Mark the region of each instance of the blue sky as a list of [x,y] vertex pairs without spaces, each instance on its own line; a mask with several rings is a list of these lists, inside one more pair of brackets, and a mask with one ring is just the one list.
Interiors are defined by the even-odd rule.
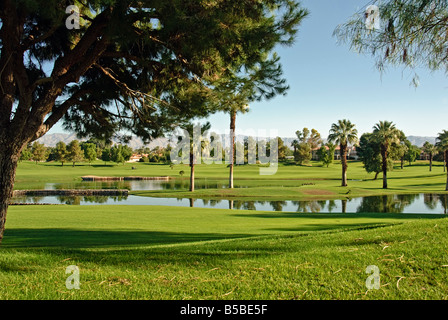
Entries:
[[[442,72],[432,74],[425,70],[419,70],[420,85],[417,89],[410,85],[412,79],[410,71],[403,72],[402,68],[390,69],[383,75],[374,67],[374,58],[351,52],[348,46],[338,45],[336,38],[332,35],[336,26],[344,22],[358,10],[365,7],[368,1],[350,0],[303,0],[302,5],[310,11],[310,15],[303,21],[295,44],[291,47],[278,49],[284,70],[290,89],[286,97],[281,96],[269,101],[251,104],[251,112],[237,116],[237,129],[277,129],[280,136],[289,137],[295,136],[295,131],[305,127],[317,129],[325,138],[328,134],[331,124],[340,119],[346,118],[355,123],[360,133],[371,132],[374,124],[381,120],[393,121],[407,135],[435,136],[443,129],[448,129],[447,117],[448,103],[448,77]],[[221,114],[217,114],[209,118],[213,128],[223,132],[228,128],[229,116]]]
[[[337,40],[332,34],[337,25],[344,22],[357,11],[365,7],[369,0],[302,0],[302,5],[310,11],[310,15],[303,21],[294,46],[278,49],[286,78],[290,87],[288,94],[266,101],[251,104],[249,113],[238,115],[236,124],[243,132],[247,130],[276,130],[281,137],[295,137],[295,131],[305,127],[318,129],[323,138],[327,137],[331,124],[340,119],[348,119],[356,125],[359,133],[371,132],[374,124],[381,120],[393,121],[406,135],[435,136],[444,129],[448,129],[447,117],[448,103],[448,77],[443,72],[431,73],[425,70],[419,70],[420,85],[417,89],[411,86],[411,72],[399,68],[387,70],[383,75],[375,68],[373,57],[363,56],[350,51],[349,46],[337,45]],[[229,118],[228,114],[218,113],[208,118],[212,125],[212,129],[219,133],[225,133],[229,126]],[[59,126],[49,132],[63,132]]]

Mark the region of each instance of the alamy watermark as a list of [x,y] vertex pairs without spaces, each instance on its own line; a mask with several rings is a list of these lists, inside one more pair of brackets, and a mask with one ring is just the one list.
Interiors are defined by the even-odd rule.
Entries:
[[[170,152],[170,159],[173,164],[213,164],[232,163],[238,165],[243,164],[261,164],[259,171],[259,175],[273,175],[277,172],[278,166],[278,131],[274,129],[269,130],[269,135],[267,130],[261,129],[256,132],[252,129],[244,130],[236,130],[233,132],[229,130],[223,135],[207,130],[202,133],[200,125],[195,125],[192,134],[182,128],[177,141],[172,148]],[[234,143],[232,148],[231,137],[244,136],[248,138],[244,144],[239,141]],[[233,163],[232,160],[232,149],[234,154]]]
[[78,6],[75,5],[71,5],[67,7],[65,12],[70,15],[66,18],[66,22],[65,22],[67,29],[71,30],[74,29],[80,29],[80,11]]
[[372,274],[366,278],[366,285],[367,289],[379,289],[380,287],[380,272],[379,268],[375,265],[368,265],[365,271],[368,274]]
[[80,274],[78,266],[74,265],[71,265],[66,268],[65,273],[70,274],[66,279],[66,283],[65,281],[66,288],[70,290],[75,289],[80,289]]
[[365,18],[365,23],[366,27],[368,30],[372,30],[376,29],[376,30],[380,29],[380,25],[381,21],[380,16],[380,11],[378,6],[374,5],[369,5],[366,9],[364,14]]

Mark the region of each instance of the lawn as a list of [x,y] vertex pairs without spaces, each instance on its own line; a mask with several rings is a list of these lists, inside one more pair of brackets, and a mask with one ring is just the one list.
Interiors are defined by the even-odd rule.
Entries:
[[[59,206],[41,207],[22,206],[11,207],[8,218],[6,236],[0,253],[0,298],[5,299],[332,299],[446,299],[448,294],[448,239],[446,235],[448,220],[441,215],[347,214],[307,214],[262,212],[250,213],[246,211],[171,207],[113,206]],[[380,270],[382,287],[378,290],[366,288],[366,268],[375,264]],[[67,290],[65,268],[75,264],[80,270],[80,290]]]
[[[4,241],[0,249],[0,299],[219,299],[401,299],[448,299],[448,221],[446,216],[365,212],[356,214],[275,212],[157,206],[94,206],[56,205],[52,206],[13,206],[9,208]],[[433,192],[441,193],[444,189],[446,174],[439,163],[430,173],[426,162],[421,162],[403,169],[396,168],[389,176],[390,189],[382,190],[380,179],[373,181],[373,174],[367,174],[359,162],[349,162],[349,187],[340,187],[340,165],[336,163],[327,168],[313,162],[311,166],[280,165],[275,176],[259,176],[257,166],[236,166],[235,171],[235,185],[244,188],[196,189],[194,197],[296,199],[311,197],[345,197],[367,194]],[[24,163],[18,167],[16,189],[41,188],[46,182],[63,183],[79,182],[82,175],[115,176],[148,175],[180,178],[179,171],[184,170],[185,191],[134,191],[138,195],[192,197],[188,190],[188,167],[183,165],[170,166],[141,163],[120,165],[82,164],[74,167],[52,163]],[[195,169],[199,184],[205,180],[227,181],[228,168],[224,165],[200,166]],[[80,271],[80,289],[67,290],[65,283],[68,276],[65,271],[69,265],[77,265]],[[376,265],[380,271],[380,289],[366,288],[366,267]]]

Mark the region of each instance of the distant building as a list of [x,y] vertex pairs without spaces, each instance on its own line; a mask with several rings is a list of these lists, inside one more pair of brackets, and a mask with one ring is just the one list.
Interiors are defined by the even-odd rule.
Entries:
[[[356,147],[354,146],[349,146],[347,149],[347,159],[356,160],[358,160],[358,156],[356,151]],[[318,150],[322,147],[317,147],[312,150],[312,160],[314,160],[318,161],[319,159],[318,154]],[[340,147],[338,144],[335,149],[334,158],[334,160],[340,160]],[[327,151],[329,149],[326,145],[325,147]]]
[[133,154],[127,162],[139,162],[143,157],[147,157],[150,155],[148,154]]

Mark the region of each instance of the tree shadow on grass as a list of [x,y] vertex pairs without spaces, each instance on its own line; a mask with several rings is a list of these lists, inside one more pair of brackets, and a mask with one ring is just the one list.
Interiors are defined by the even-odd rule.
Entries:
[[444,172],[435,174],[431,173],[430,175],[422,174],[424,175],[405,176],[392,176],[386,178],[389,180],[403,180],[420,179],[424,179],[440,177],[445,177],[446,175],[446,173],[442,173]]
[[284,231],[282,232],[288,231],[292,232],[307,231],[330,231],[339,229],[348,230],[348,229],[353,230],[363,230],[383,227],[393,225],[394,223],[364,223],[360,224],[328,224],[324,225],[320,224],[311,224],[301,225],[296,227],[278,228],[269,228],[264,230]]
[[[306,219],[314,219],[312,220],[321,219],[360,219],[368,218],[389,219],[418,219],[422,218],[427,219],[432,219],[443,218],[444,214],[435,214],[401,213],[368,212],[356,213],[324,213],[316,212],[312,213],[290,212],[284,211],[286,212],[267,212],[251,213],[253,212],[232,214],[232,216],[250,218],[266,218],[273,219],[277,218]],[[354,221],[352,225],[361,225],[363,222]]]
[[107,247],[131,246],[140,245],[161,245],[225,239],[243,238],[253,236],[248,234],[231,234],[209,233],[185,233],[167,232],[145,231],[123,230],[119,231],[99,230],[59,229],[19,229],[7,229],[5,232],[5,237],[1,247],[6,248],[14,248],[49,247],[65,249]]

